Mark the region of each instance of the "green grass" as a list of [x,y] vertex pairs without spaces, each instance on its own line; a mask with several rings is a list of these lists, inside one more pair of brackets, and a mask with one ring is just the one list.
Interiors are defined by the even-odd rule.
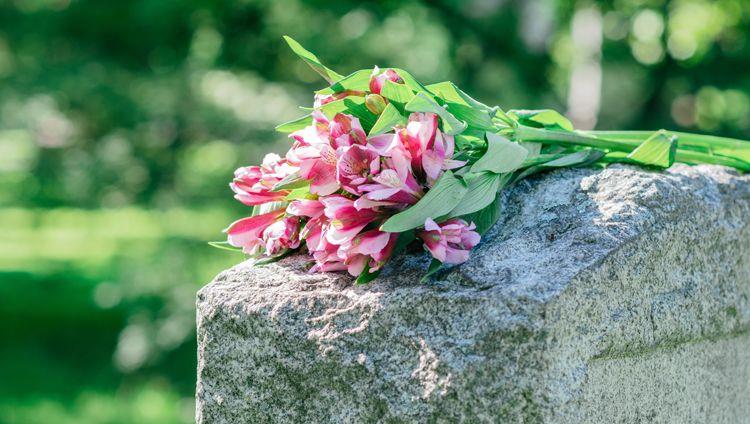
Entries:
[[242,260],[242,256],[208,247],[206,240],[221,239],[220,230],[235,217],[219,210],[147,210],[130,208],[117,210],[52,209],[48,210],[0,209],[0,323],[0,423],[179,423],[192,421],[195,375],[194,292],[221,270]]

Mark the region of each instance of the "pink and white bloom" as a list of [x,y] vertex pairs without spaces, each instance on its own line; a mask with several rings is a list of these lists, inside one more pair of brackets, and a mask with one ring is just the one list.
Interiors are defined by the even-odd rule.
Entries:
[[346,197],[339,195],[333,195],[324,197],[319,200],[324,204],[324,215],[329,219],[329,225],[324,231],[326,240],[331,243],[337,245],[341,245],[350,241],[369,224],[382,216],[382,213],[372,209],[357,209],[354,205],[354,201]]
[[363,194],[359,187],[371,181],[374,175],[377,175],[380,171],[380,155],[372,149],[366,146],[356,144],[341,150],[343,152],[340,156],[337,165],[337,180],[343,189],[355,195]]
[[400,138],[396,134],[392,133],[387,133],[385,134],[379,134],[368,138],[367,143],[368,146],[382,156],[390,156],[392,151],[397,148],[401,146]]
[[474,223],[468,224],[463,220],[455,218],[438,224],[433,220],[428,218],[425,223],[425,227],[424,231],[420,232],[419,236],[423,241],[425,246],[430,252],[435,259],[447,264],[459,264],[468,260],[469,256],[469,251],[480,242],[480,236],[477,232],[473,231],[476,227]]
[[316,111],[312,113],[314,120],[313,124],[289,135],[296,141],[285,157],[290,163],[299,167],[301,177],[311,181],[311,193],[323,196],[331,194],[339,190],[340,186],[336,179],[336,170],[339,158],[349,147],[356,145],[365,145],[367,141],[365,132],[357,118],[346,114],[338,114],[330,121],[322,112]]
[[419,175],[425,174],[428,186],[432,186],[444,170],[458,168],[466,163],[462,161],[452,160],[455,148],[454,137],[443,134],[438,127],[438,115],[431,113],[411,113],[406,127],[397,132],[401,142],[409,154],[411,161],[412,169]]
[[297,170],[284,159],[275,154],[267,154],[264,158],[263,162],[261,166],[251,166],[238,168],[235,172],[234,181],[230,183],[230,187],[235,193],[235,198],[248,206],[254,206],[269,202],[278,201],[282,200],[288,193],[288,191],[279,191],[275,192],[271,191],[273,186]]
[[384,169],[377,175],[372,178],[372,183],[364,184],[359,187],[360,191],[366,193],[354,205],[360,208],[370,206],[399,204],[404,205],[410,205],[416,203],[423,195],[422,189],[413,173],[406,153],[403,148],[399,147],[389,150],[390,157],[384,158]]
[[315,218],[323,214],[324,206],[318,199],[298,199],[290,202],[286,210],[287,214],[291,215],[311,218]]
[[249,255],[255,255],[259,253],[264,244],[263,237],[264,231],[284,215],[284,209],[279,210],[251,217],[243,218],[234,222],[224,231],[228,236],[228,243],[232,246],[242,248],[243,252]]
[[340,189],[335,177],[337,158],[335,150],[330,143],[329,121],[321,112],[317,111],[313,113],[314,123],[289,135],[296,141],[291,149],[287,152],[286,157],[289,163],[299,167],[301,177],[311,181],[310,193],[321,195],[331,194]]
[[376,230],[370,230],[365,232],[361,233],[351,240],[341,245],[338,251],[339,257],[343,258],[348,272],[354,276],[359,276],[368,265],[370,273],[379,270],[390,257],[393,251],[398,235],[397,233],[389,233]]
[[321,215],[309,220],[301,232],[301,237],[305,239],[308,250],[315,261],[315,265],[310,270],[310,272],[319,272],[342,271],[348,269],[343,259],[338,254],[339,246],[329,242],[326,238],[325,234],[330,224],[325,216]]
[[266,255],[273,256],[282,253],[288,249],[294,249],[300,246],[300,241],[299,237],[300,231],[300,221],[298,217],[287,217],[275,222],[267,227],[263,232],[262,237]]
[[351,146],[356,144],[363,145],[366,143],[366,134],[358,118],[345,114],[339,113],[335,115],[333,120],[329,122],[329,135],[331,144],[334,149]]
[[324,239],[317,250],[311,252],[312,255],[315,261],[315,265],[310,270],[310,272],[330,272],[343,271],[347,270],[348,266],[338,254],[339,246],[328,242]]
[[398,83],[403,83],[403,79],[399,76],[397,72],[391,69],[387,69],[384,71],[382,71],[376,66],[373,71],[369,84],[370,91],[375,94],[380,94],[383,86],[387,80]]

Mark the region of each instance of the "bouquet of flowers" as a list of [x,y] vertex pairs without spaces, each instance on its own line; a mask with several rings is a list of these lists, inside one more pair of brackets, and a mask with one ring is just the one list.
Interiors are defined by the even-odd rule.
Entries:
[[480,103],[448,81],[424,86],[403,69],[365,69],[343,76],[324,66],[318,58],[291,38],[285,37],[291,49],[330,84],[316,92],[310,114],[277,127],[278,131],[288,133],[293,145],[285,155],[267,154],[260,166],[239,167],[230,186],[237,200],[253,208],[249,216],[236,221],[227,227],[228,242],[214,244],[242,250],[259,264],[272,261],[299,249],[311,256],[311,272],[348,271],[360,284],[374,279],[389,259],[412,243],[421,243],[433,258],[425,278],[445,266],[465,262],[482,236],[499,218],[498,194],[506,187],[532,174],[561,167],[602,166],[616,162],[666,169],[675,162],[719,164],[750,172],[750,143],[740,140],[665,131],[575,131],[570,121],[554,110],[503,110]]

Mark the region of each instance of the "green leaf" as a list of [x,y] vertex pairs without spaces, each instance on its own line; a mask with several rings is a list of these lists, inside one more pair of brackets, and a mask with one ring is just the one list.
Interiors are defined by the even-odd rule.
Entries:
[[585,149],[545,163],[541,166],[550,167],[562,167],[583,166],[594,162],[603,156],[603,152],[595,149]]
[[574,167],[587,166],[601,159],[606,154],[602,151],[593,149],[585,149],[560,157],[557,155],[550,155],[556,158],[547,162],[532,166],[524,170],[514,177],[514,182],[522,179],[531,175],[551,168]]
[[283,200],[289,201],[293,200],[302,199],[315,198],[310,192],[309,181],[308,184],[298,188],[292,190]]
[[423,92],[419,92],[410,102],[406,104],[405,109],[411,112],[424,112],[435,113],[442,119],[443,127],[442,129],[445,134],[450,135],[460,134],[468,125],[464,122],[460,121],[443,107],[441,106],[433,99]]
[[258,215],[269,213],[286,209],[288,202],[284,201],[277,201],[273,202],[269,202],[259,205],[255,206],[253,210],[253,216]]
[[288,122],[279,125],[275,127],[276,131],[284,133],[289,133],[297,131],[305,128],[313,123],[313,120],[310,114],[304,116]]
[[327,95],[347,91],[369,91],[369,84],[372,72],[372,69],[362,69],[364,70],[359,70],[335,82],[326,88],[316,91],[317,94]]
[[406,249],[408,245],[416,239],[416,235],[415,235],[414,231],[408,231],[400,233],[397,239],[392,253],[392,257],[398,254]]
[[345,98],[328,103],[320,107],[320,109],[329,119],[333,119],[337,113],[342,113],[352,115],[359,119],[365,131],[369,130],[375,123],[378,117],[366,108],[364,97],[358,96],[350,96]]
[[343,99],[347,109],[347,113],[348,113],[358,118],[364,130],[368,131],[373,127],[379,117],[373,113],[366,107],[364,97],[350,97],[352,96]]
[[544,143],[534,142],[526,142],[522,141],[518,143],[525,148],[526,148],[529,153],[528,157],[526,158],[532,158],[540,155],[543,144]]
[[484,134],[480,135],[482,137],[469,134],[469,131],[466,131],[460,135],[456,135],[454,139],[457,150],[461,151],[469,149],[474,149],[483,148],[485,145]]
[[[460,89],[453,83],[449,81],[444,81],[426,86],[426,89],[433,93],[447,103],[453,103],[471,107],[471,108],[480,110],[487,113],[488,113],[494,109],[474,99]],[[494,111],[493,113],[489,115],[494,115]]]
[[497,195],[491,203],[481,210],[472,214],[461,217],[468,222],[472,222],[477,226],[476,231],[481,235],[483,235],[492,228],[493,225],[497,222],[501,215],[501,210],[500,195]]
[[557,111],[549,109],[544,109],[542,110],[512,110],[508,112],[512,115],[515,115],[519,121],[524,124],[535,127],[541,127],[551,129],[561,129],[567,131],[573,131],[574,128],[571,122]]
[[427,218],[432,218],[434,219],[447,214],[456,207],[466,193],[467,188],[462,181],[455,177],[451,171],[446,171],[438,180],[422,199],[407,209],[389,218],[381,227],[381,231],[394,232],[404,232],[424,225]]
[[654,134],[647,139],[627,156],[627,158],[640,164],[655,166],[663,168],[668,168],[674,163],[677,146],[676,137],[668,135],[661,131]]
[[420,281],[422,283],[424,283],[428,281],[430,277],[441,270],[443,266],[442,262],[438,260],[433,258],[429,266],[427,271]]
[[307,50],[295,40],[288,36],[283,36],[283,37],[294,53],[301,58],[315,71],[319,74],[331,84],[343,78],[343,76],[324,66],[317,57],[316,55]]
[[369,137],[390,131],[396,125],[406,125],[407,120],[398,110],[393,104],[389,103],[382,112],[369,132]]
[[287,176],[273,186],[271,191],[291,190],[303,187],[309,186],[310,182],[301,177],[300,173],[301,172],[297,171]]
[[319,110],[323,112],[324,115],[330,119],[334,118],[336,114],[341,113],[347,113],[347,106],[344,101],[346,99],[339,99],[325,104],[319,107]]
[[498,173],[504,173],[511,172],[519,168],[529,153],[527,149],[517,143],[509,141],[508,139],[498,134],[487,132],[487,151],[479,160],[472,165],[471,172],[476,173],[487,171]]
[[208,242],[208,245],[219,249],[242,253],[242,249],[237,247],[232,246],[226,241],[214,241],[212,242]]
[[274,256],[263,256],[256,258],[252,261],[252,266],[264,266],[276,262],[292,253],[296,251],[296,249],[288,249]]
[[390,80],[386,80],[381,90],[380,95],[392,102],[402,105],[406,104],[412,100],[415,95],[413,91],[404,84],[396,83]]
[[521,168],[526,168],[544,164],[552,161],[558,159],[563,158],[569,155],[571,153],[554,153],[546,154],[548,153],[543,153],[536,156],[531,157],[527,157],[527,158],[522,165]]
[[458,119],[467,123],[468,125],[479,129],[493,131],[495,127],[490,115],[487,111],[485,111],[458,103],[446,102],[446,109],[450,112]]
[[494,201],[501,187],[510,180],[510,174],[498,174],[488,172],[480,174],[471,174],[466,177],[468,184],[468,191],[457,206],[450,212],[450,217],[454,217],[466,215],[482,210]]
[[431,92],[408,72],[402,69],[396,68],[391,68],[401,77],[405,85],[413,91],[418,93],[420,92],[426,94],[429,98],[434,98],[434,93]]
[[372,281],[378,277],[381,271],[381,268],[373,272],[370,272],[370,266],[368,262],[360,275],[355,279],[355,284],[366,284]]

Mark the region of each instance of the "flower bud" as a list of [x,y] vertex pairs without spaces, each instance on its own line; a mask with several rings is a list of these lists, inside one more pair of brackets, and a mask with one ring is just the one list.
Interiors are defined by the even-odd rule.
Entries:
[[386,106],[386,102],[384,98],[378,94],[368,94],[365,98],[365,104],[368,110],[377,115],[381,114],[383,110],[384,110]]

